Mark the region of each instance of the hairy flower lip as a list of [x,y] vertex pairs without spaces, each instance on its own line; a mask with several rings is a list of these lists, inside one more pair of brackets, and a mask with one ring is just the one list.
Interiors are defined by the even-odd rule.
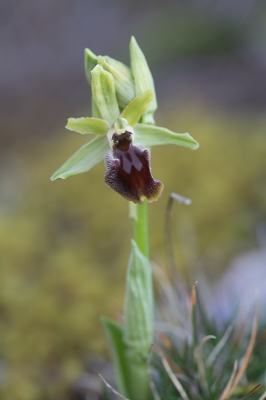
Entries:
[[131,133],[126,131],[122,134],[114,134],[115,140],[113,140],[113,150],[108,151],[105,158],[106,172],[104,180],[107,185],[124,197],[124,198],[137,204],[143,204],[143,198],[150,202],[157,200],[161,195],[163,188],[162,182],[153,179],[150,167],[150,155],[149,150],[141,146],[135,146],[132,144]]

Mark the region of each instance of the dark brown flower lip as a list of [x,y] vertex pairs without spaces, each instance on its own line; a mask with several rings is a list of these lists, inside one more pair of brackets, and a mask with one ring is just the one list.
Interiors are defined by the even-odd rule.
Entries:
[[106,168],[105,183],[121,195],[126,199],[137,204],[142,204],[144,198],[149,202],[153,202],[159,198],[163,189],[163,183],[153,179],[150,166],[150,154],[148,150],[141,146],[134,146],[132,143],[132,136],[131,132],[124,131],[126,132],[119,134],[115,133],[112,138],[113,146],[113,150],[108,151],[105,158]]

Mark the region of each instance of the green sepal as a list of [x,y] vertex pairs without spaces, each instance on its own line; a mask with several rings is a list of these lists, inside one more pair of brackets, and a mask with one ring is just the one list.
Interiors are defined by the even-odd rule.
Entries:
[[102,119],[106,120],[111,126],[118,117],[120,113],[116,97],[115,85],[114,80],[112,74],[104,70],[103,67],[98,64],[91,72],[92,78],[92,94],[98,109],[101,115]]
[[125,347],[123,343],[123,331],[122,326],[115,321],[105,317],[101,317],[101,322],[104,328],[105,332],[107,338],[108,346],[110,352],[114,367],[117,387],[118,392],[127,398],[129,395],[129,378],[127,365],[125,357]]
[[135,96],[135,89],[131,71],[130,68],[121,62],[107,56],[98,56],[98,63],[107,71],[111,73],[114,79],[115,85],[118,104],[121,109],[124,109],[127,105]]
[[97,106],[93,97],[92,95],[92,115],[94,118],[98,118],[101,119],[101,115],[99,110]]
[[154,96],[153,92],[150,90],[148,90],[143,93],[135,97],[127,106],[123,111],[121,115],[122,118],[125,118],[130,126],[134,126],[145,112],[148,108],[151,101],[153,100]]
[[67,129],[83,134],[92,134],[103,135],[107,134],[108,128],[109,130],[109,125],[107,121],[97,118],[82,117],[80,118],[69,118],[66,127]]
[[65,179],[70,176],[85,172],[86,172],[103,160],[105,155],[109,148],[108,140],[104,137],[98,136],[92,140],[88,143],[84,145],[65,162],[52,176],[51,179],[53,181],[60,178]]
[[157,108],[157,103],[153,78],[145,57],[142,51],[138,45],[136,39],[132,36],[130,43],[130,48],[131,68],[135,84],[136,96],[144,92],[149,89],[154,93],[154,97],[150,104],[148,109],[145,113],[143,117],[143,123],[149,123],[154,124],[154,120],[153,115]]
[[92,80],[91,76],[91,72],[98,62],[97,57],[90,49],[86,48],[84,52],[84,63],[86,79],[90,85]]
[[149,147],[159,145],[168,145],[172,144],[180,146],[189,148],[193,150],[197,149],[199,146],[198,142],[194,139],[187,133],[176,133],[163,127],[159,127],[146,124],[136,124],[134,127],[135,137],[134,141],[141,144],[146,147]]

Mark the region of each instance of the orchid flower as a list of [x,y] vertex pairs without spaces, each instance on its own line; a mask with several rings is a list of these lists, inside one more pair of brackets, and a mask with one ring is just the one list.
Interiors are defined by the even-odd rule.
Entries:
[[[106,166],[105,183],[129,201],[138,204],[142,204],[144,199],[151,202],[159,198],[163,189],[163,183],[153,179],[151,172],[149,148],[156,145],[174,144],[194,149],[198,148],[198,143],[187,133],[180,134],[154,125],[153,114],[157,106],[152,78],[145,70],[146,75],[142,73],[142,79],[137,79],[136,75],[142,72],[144,62],[134,48],[135,44],[133,40],[131,57],[132,63],[132,71],[137,71],[134,75],[134,81],[128,67],[121,63],[108,57],[96,57],[88,49],[85,55],[90,62],[89,68],[91,75],[87,77],[91,84],[92,90],[94,115],[101,118],[90,117],[69,119],[65,128],[83,134],[96,134],[95,138],[83,146],[64,163],[52,176],[50,180],[64,179],[72,175],[88,171],[95,165],[104,160]],[[144,121],[149,123],[138,123]]]

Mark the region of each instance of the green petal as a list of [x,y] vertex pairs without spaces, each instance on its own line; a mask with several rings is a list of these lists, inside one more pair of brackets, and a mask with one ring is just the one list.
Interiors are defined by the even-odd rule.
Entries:
[[[138,45],[135,38],[132,36],[130,43],[131,68],[134,79],[135,84],[136,96],[144,92],[149,89],[155,94],[155,90],[153,78],[145,57],[142,51]],[[148,123],[154,123],[153,115],[157,108],[156,95],[151,102],[148,109],[145,114],[143,122]]]
[[67,129],[83,134],[92,134],[103,135],[107,134],[107,132],[109,128],[109,126],[108,122],[101,119],[95,118],[91,118],[87,117],[85,118],[69,118],[66,127]]
[[98,136],[83,146],[66,161],[52,176],[51,179],[53,181],[59,178],[64,179],[70,176],[85,172],[89,170],[98,163],[102,161],[105,155],[109,148],[108,139],[107,141],[106,137]]
[[91,84],[91,80],[92,80],[91,76],[91,72],[98,62],[97,57],[92,51],[86,48],[84,52],[84,62],[85,72],[86,78],[89,84]]
[[134,98],[127,106],[124,110],[121,115],[122,118],[125,118],[130,126],[134,126],[138,122],[140,118],[143,114],[148,108],[151,101],[153,100],[154,96],[153,92],[150,90],[148,90]]
[[105,70],[111,73],[114,79],[116,91],[117,99],[120,109],[124,109],[128,104],[135,96],[135,89],[131,71],[129,67],[119,61],[116,60],[107,56],[101,57],[100,55],[98,58],[98,63],[102,65]]
[[114,80],[112,74],[104,70],[102,66],[98,65],[91,71],[92,77],[92,91],[93,97],[103,119],[107,121],[111,126],[118,117],[120,113],[116,97],[115,87]]
[[151,146],[172,144],[181,146],[189,148],[194,150],[198,148],[199,146],[198,142],[191,137],[188,133],[176,133],[165,128],[150,125],[142,124],[138,124],[134,126],[135,137],[134,141],[141,144],[146,147],[151,147]]

